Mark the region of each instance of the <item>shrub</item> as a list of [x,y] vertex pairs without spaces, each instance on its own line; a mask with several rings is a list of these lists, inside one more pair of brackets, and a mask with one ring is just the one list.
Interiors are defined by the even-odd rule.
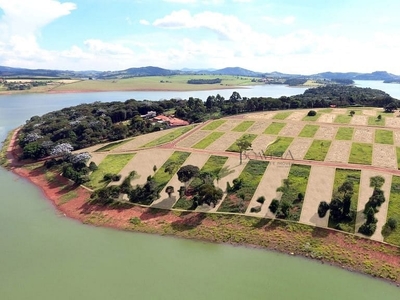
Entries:
[[273,213],[275,214],[277,211],[278,210],[280,201],[276,199],[273,199],[270,205],[269,206],[269,210]]
[[326,214],[329,209],[329,204],[325,201],[321,201],[318,208],[318,216],[321,218],[325,217]]
[[98,167],[95,162],[91,161],[89,164],[89,167],[90,171],[94,171],[98,169]]
[[138,217],[134,217],[130,219],[129,222],[134,225],[138,225],[141,224],[141,219]]
[[387,223],[386,223],[388,227],[392,230],[395,230],[397,227],[397,220],[393,218],[389,218],[387,221]]
[[116,182],[120,180],[121,179],[121,175],[119,174],[113,174],[111,180]]
[[376,228],[376,224],[374,223],[365,223],[359,228],[358,232],[365,235],[370,236],[375,232]]
[[260,196],[256,201],[261,204],[263,204],[265,201],[265,197],[264,196]]
[[316,111],[312,110],[310,110],[307,115],[308,116],[314,116],[318,113]]
[[113,174],[111,173],[107,173],[103,176],[103,180],[106,181],[111,181],[113,176]]
[[261,206],[256,206],[258,207],[252,207],[250,210],[251,213],[257,213],[261,211]]

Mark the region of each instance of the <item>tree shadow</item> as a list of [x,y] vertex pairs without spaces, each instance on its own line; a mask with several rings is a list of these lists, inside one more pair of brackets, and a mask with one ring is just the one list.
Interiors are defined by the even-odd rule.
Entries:
[[[184,217],[178,220],[171,223],[172,228],[175,230],[180,231],[184,231],[193,229],[200,225],[202,222],[207,216],[205,213],[195,213],[191,212],[193,213],[187,214],[188,217]],[[192,214],[192,216],[189,215]]]
[[329,229],[317,227],[313,227],[312,231],[311,233],[312,237],[317,238],[325,238],[329,236],[331,232],[330,231]]
[[170,210],[164,209],[159,208],[149,207],[141,214],[140,219],[144,221],[164,216],[170,213]]
[[162,199],[160,202],[159,202],[152,205],[152,207],[156,208],[167,209],[171,209],[174,204],[176,201],[176,196],[173,196]]

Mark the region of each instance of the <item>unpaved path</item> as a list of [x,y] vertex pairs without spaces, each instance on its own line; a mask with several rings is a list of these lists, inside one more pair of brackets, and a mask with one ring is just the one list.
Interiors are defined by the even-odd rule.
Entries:
[[319,217],[317,212],[319,204],[322,201],[330,202],[332,195],[333,185],[335,176],[335,172],[336,168],[320,166],[313,166],[311,169],[306,191],[304,201],[300,218],[300,222],[311,225],[321,227],[328,227],[329,212],[322,218]]

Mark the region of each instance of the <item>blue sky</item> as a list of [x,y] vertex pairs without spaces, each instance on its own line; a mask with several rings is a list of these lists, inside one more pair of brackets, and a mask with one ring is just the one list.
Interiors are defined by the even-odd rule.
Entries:
[[400,64],[398,58],[400,51],[400,0],[369,1],[365,0],[170,0],[0,0],[0,65],[16,67],[82,70],[115,70],[152,65],[170,69],[193,68],[218,68],[237,66],[261,72],[281,71],[279,72],[310,74],[327,71],[344,72],[371,72],[382,69],[400,76]]

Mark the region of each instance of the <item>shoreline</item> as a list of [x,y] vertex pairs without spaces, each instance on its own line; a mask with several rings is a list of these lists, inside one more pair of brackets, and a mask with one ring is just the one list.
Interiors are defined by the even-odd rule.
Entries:
[[270,250],[315,260],[351,271],[379,278],[396,285],[400,287],[400,247],[378,242],[339,232],[297,223],[228,214],[216,214],[157,209],[133,205],[114,207],[108,207],[90,204],[90,191],[80,186],[73,184],[67,179],[55,173],[50,182],[46,177],[44,167],[29,168],[17,161],[16,138],[18,130],[14,130],[8,144],[6,156],[9,162],[8,169],[38,187],[49,201],[62,213],[66,216],[86,224],[108,227],[116,229],[178,237],[231,245]]

